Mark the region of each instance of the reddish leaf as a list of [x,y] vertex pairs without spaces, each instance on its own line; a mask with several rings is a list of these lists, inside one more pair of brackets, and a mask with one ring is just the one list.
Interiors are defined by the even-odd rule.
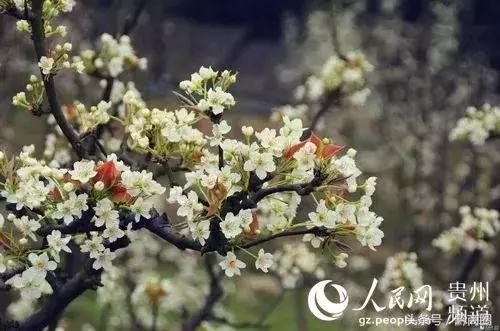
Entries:
[[99,181],[104,182],[106,190],[116,185],[120,178],[120,173],[116,167],[114,161],[107,161],[97,166],[96,169],[97,174],[95,175],[94,180],[95,182]]
[[117,203],[121,203],[130,204],[133,202],[133,198],[127,191],[125,187],[121,186],[114,186],[112,189],[112,193],[110,198],[113,202]]

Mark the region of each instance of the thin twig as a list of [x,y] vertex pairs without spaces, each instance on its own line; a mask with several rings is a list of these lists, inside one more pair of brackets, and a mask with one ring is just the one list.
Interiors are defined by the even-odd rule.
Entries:
[[307,234],[313,234],[324,237],[329,235],[330,233],[325,229],[317,227],[312,227],[314,228],[292,231],[287,231],[274,234],[270,236],[252,241],[238,247],[247,249],[248,248],[259,245],[264,243],[278,238],[285,237],[295,236]]

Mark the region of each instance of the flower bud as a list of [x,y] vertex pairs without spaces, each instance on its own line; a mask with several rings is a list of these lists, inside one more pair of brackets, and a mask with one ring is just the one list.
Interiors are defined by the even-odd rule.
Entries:
[[53,175],[56,179],[60,180],[64,178],[64,173],[59,171],[53,171]]
[[52,170],[50,168],[46,167],[47,168],[44,168],[41,170],[41,174],[45,177],[47,177],[51,176],[52,172]]
[[7,219],[10,221],[12,221],[17,217],[13,214],[11,213],[7,215]]
[[102,181],[97,181],[94,185],[94,189],[97,191],[102,191],[104,189],[105,185]]
[[19,244],[23,246],[27,245],[28,244],[28,240],[26,238],[22,238],[19,240]]
[[242,128],[242,132],[245,136],[249,137],[253,135],[254,131],[253,127],[249,126],[243,126]]
[[74,185],[70,182],[68,182],[64,184],[63,189],[67,192],[72,192],[74,189]]

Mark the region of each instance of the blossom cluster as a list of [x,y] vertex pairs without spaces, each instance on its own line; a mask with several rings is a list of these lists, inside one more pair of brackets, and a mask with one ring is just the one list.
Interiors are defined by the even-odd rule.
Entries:
[[81,73],[83,70],[83,63],[78,59],[69,60],[69,54],[72,50],[73,47],[71,43],[66,42],[64,45],[57,45],[53,48],[48,56],[42,56],[39,61],[38,65],[43,75],[54,75],[59,71],[63,69],[74,68],[77,72]]
[[413,252],[400,252],[395,255],[388,258],[386,264],[384,272],[380,280],[380,285],[382,290],[385,291],[400,287],[404,287],[413,290],[417,289],[423,285],[423,270],[419,267],[417,254]]
[[[211,224],[218,223],[221,233],[231,246],[235,247],[258,236],[281,232],[300,227],[324,229],[339,236],[353,236],[363,245],[372,248],[381,244],[383,233],[379,228],[383,219],[368,209],[372,203],[371,197],[375,190],[376,178],[370,178],[361,185],[356,181],[361,174],[354,161],[356,150],[350,149],[345,155],[340,156],[344,146],[336,145],[326,138],[320,138],[313,133],[304,139],[304,128],[301,120],[284,117],[282,127],[278,129],[265,129],[258,131],[251,127],[243,126],[240,133],[246,138],[242,141],[225,138],[232,128],[225,120],[213,124],[212,135],[204,137],[207,141],[191,171],[185,172],[185,185],[173,187],[170,191],[168,201],[178,205],[177,215],[185,219],[190,236],[205,246],[212,233]],[[236,274],[247,265],[230,252],[221,265],[229,276]],[[316,210],[309,213],[309,220],[296,221],[297,209],[302,204],[314,203]],[[193,77],[213,77],[218,73],[202,67]],[[186,89],[194,93],[197,89],[191,86],[193,79],[180,84]],[[285,185],[297,185],[297,189],[277,189]],[[338,255],[338,264],[343,266],[345,255]],[[243,250],[258,261],[259,257],[253,253]],[[302,199],[311,194],[312,200]],[[261,191],[255,189],[256,182]],[[156,151],[161,146],[155,146]]]
[[287,116],[291,118],[296,118],[307,119],[310,108],[313,108],[310,103],[325,101],[330,97],[335,97],[334,102],[355,106],[360,106],[364,105],[367,98],[370,94],[370,89],[366,87],[366,74],[372,71],[373,67],[366,59],[363,53],[356,51],[348,52],[345,57],[331,56],[326,60],[318,74],[311,75],[305,80],[304,84],[299,86],[295,92],[295,96],[298,101],[303,103],[296,105],[285,105],[276,108],[271,119],[278,122],[282,116]]
[[110,116],[109,111],[112,107],[112,102],[101,101],[95,106],[91,106],[90,109],[87,109],[84,104],[78,102],[71,106],[71,110],[67,108],[67,111],[76,111],[75,118],[79,124],[80,130],[83,133],[89,132],[98,126],[106,123],[110,120]]
[[100,38],[100,43],[99,47],[96,51],[89,49],[82,51],[79,56],[74,57],[74,62],[81,62],[86,73],[102,76],[117,77],[126,70],[138,68],[144,71],[147,67],[147,58],[139,58],[136,54],[134,48],[132,47],[130,37],[126,35],[123,35],[117,39],[105,32]]
[[349,95],[352,102],[356,104],[363,104],[370,91],[365,87],[366,73],[373,70],[373,66],[369,63],[361,52],[357,51],[347,52],[346,57],[331,56],[323,65],[322,69],[318,75],[312,75],[307,78],[304,84],[297,89],[296,95],[299,100],[307,100],[314,101],[318,100],[327,93],[337,92],[343,95]]
[[157,160],[166,160],[169,158],[178,158],[184,161],[187,166],[200,157],[202,147],[206,144],[206,140],[202,132],[193,126],[199,119],[196,113],[185,108],[181,108],[174,111],[161,110],[157,108],[150,109],[146,108],[139,102],[134,92],[128,91],[124,96],[124,100],[127,110],[125,117],[125,129],[129,136],[128,145],[131,149],[141,153],[151,153]]
[[[73,47],[71,43],[64,43],[64,45],[57,44],[50,52],[47,56],[42,56],[39,60],[38,64],[42,76],[54,75],[61,70],[71,68],[81,73],[83,69],[83,63],[80,61],[69,61],[69,54]],[[36,75],[31,75],[24,91],[17,93],[12,99],[12,105],[23,108],[35,113],[39,111],[43,101],[43,96],[45,92],[45,88],[43,83]]]
[[[38,65],[43,76],[52,75],[63,69],[72,68],[81,73],[83,69],[81,61],[69,61],[69,54],[72,49],[72,43],[66,43],[63,45],[57,44],[50,52],[49,56],[42,56],[39,60]],[[43,83],[36,75],[31,75],[24,91],[17,93],[12,99],[12,105],[23,108],[35,113],[39,111],[43,101],[43,96],[45,92],[45,88]]]
[[489,104],[485,104],[479,110],[475,107],[468,107],[466,111],[466,117],[459,119],[456,125],[449,134],[450,140],[456,140],[467,139],[475,145],[482,145],[491,134],[500,134],[500,107],[493,107]]
[[[66,26],[62,25],[58,25],[54,28],[52,25],[53,20],[62,12],[71,12],[76,4],[76,0],[57,0],[55,1],[50,1],[44,2],[42,13],[42,20],[44,24],[44,34],[48,37],[58,35],[65,37],[67,31]],[[26,8],[31,8],[31,2],[24,0],[4,0],[0,2],[0,8],[5,9],[14,8],[21,12],[24,12]],[[31,23],[25,19],[21,19],[16,22],[17,29],[22,32],[31,33]]]
[[[129,213],[137,222],[142,217],[149,218],[153,199],[163,193],[165,189],[152,178],[152,173],[133,171],[118,160],[114,154],[108,156],[107,160],[97,163],[91,160],[82,160],[74,163],[72,169],[54,168],[49,166],[33,157],[34,147],[30,146],[24,148],[20,155],[9,160],[3,154],[0,163],[0,172],[2,180],[0,193],[18,212],[29,211],[26,215],[18,217],[16,213],[7,215],[7,221],[2,220],[0,231],[0,239],[3,249],[0,260],[0,269],[4,270],[11,267],[22,267],[26,269],[6,282],[19,290],[24,299],[38,299],[42,294],[51,292],[46,281],[47,273],[55,270],[60,260],[59,254],[63,251],[69,253],[68,242],[73,241],[78,244],[81,252],[88,253],[93,262],[93,268],[97,270],[109,267],[116,254],[108,246],[131,232],[132,223],[124,224],[120,215]],[[76,222],[82,223],[82,232],[65,235],[59,230]],[[40,248],[40,238],[47,243]]]
[[313,275],[319,278],[323,278],[325,273],[323,269],[320,267],[321,259],[310,249],[305,244],[302,243],[298,244],[285,244],[282,249],[278,250],[275,254],[276,263],[274,270],[279,277],[284,288],[295,288],[302,279],[304,275]]
[[15,106],[27,109],[29,111],[34,112],[39,111],[43,101],[43,96],[45,92],[45,88],[42,82],[35,75],[31,75],[29,81],[29,82],[26,86],[26,91],[18,92],[12,99],[12,104]]
[[474,208],[474,211],[468,206],[463,206],[459,209],[462,219],[460,225],[446,230],[437,238],[433,240],[433,245],[439,248],[445,252],[453,254],[457,253],[462,249],[472,251],[476,249],[489,251],[493,248],[489,242],[500,230],[499,212],[497,210],[482,208]]
[[221,114],[225,110],[235,105],[235,101],[233,97],[227,90],[230,86],[236,82],[236,75],[227,70],[221,72],[215,71],[210,67],[207,68],[202,66],[198,72],[192,74],[190,80],[181,81],[179,84],[180,89],[188,96],[183,99],[189,106],[202,112],[217,115]]

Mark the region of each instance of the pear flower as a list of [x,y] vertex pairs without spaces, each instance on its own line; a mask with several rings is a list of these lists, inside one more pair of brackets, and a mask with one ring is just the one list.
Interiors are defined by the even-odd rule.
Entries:
[[258,256],[255,262],[255,265],[256,269],[260,269],[264,272],[267,273],[269,268],[273,265],[274,261],[273,255],[269,253],[265,253],[263,249],[261,248],[258,253]]
[[31,301],[35,300],[40,298],[43,292],[47,292],[47,287],[48,285],[44,278],[34,268],[30,268],[26,270],[20,275],[17,275],[7,281],[6,284],[11,285],[15,288],[21,291],[21,297],[26,300]]
[[198,240],[203,246],[208,238],[209,238],[210,234],[209,227],[210,229],[210,221],[206,220],[203,220],[195,224],[191,229],[193,239]]
[[50,251],[51,256],[53,257],[56,262],[60,262],[59,253],[60,251],[64,251],[71,254],[71,250],[68,246],[69,241],[71,240],[71,236],[70,235],[63,237],[62,236],[61,232],[57,230],[52,230],[51,234],[47,235],[47,241]]
[[228,252],[226,257],[219,264],[224,271],[227,277],[232,277],[235,275],[241,275],[241,273],[240,269],[245,268],[247,265],[243,262],[237,259],[236,255],[232,252]]
[[131,207],[130,205],[131,210],[135,215],[135,221],[137,222],[139,221],[141,216],[145,218],[149,218],[150,216],[150,211],[153,206],[153,205],[152,201],[148,200],[144,200],[143,198],[139,197],[134,203]]
[[345,268],[347,265],[346,258],[347,260],[348,254],[343,252],[334,257],[334,262],[337,267],[341,268]]
[[75,162],[73,166],[74,170],[70,170],[69,173],[70,174],[72,179],[75,180],[79,181],[84,184],[86,183],[98,173],[95,170],[95,162],[93,161],[83,160],[84,161],[79,161]]
[[316,209],[316,212],[311,212],[308,214],[309,218],[314,226],[330,228],[334,228],[339,219],[338,214],[333,211],[328,209],[326,206],[325,200],[322,199],[319,203]]
[[50,57],[42,56],[38,64],[44,75],[48,75],[50,74],[54,64],[54,59]]
[[311,246],[313,246],[313,248],[319,248],[323,242],[324,240],[322,237],[316,236],[313,234],[309,233],[304,235],[302,241],[305,242],[310,242]]
[[114,221],[114,222],[106,224],[106,228],[103,232],[102,235],[103,237],[108,239],[110,243],[114,242],[125,235],[124,231],[120,229],[118,221]]
[[339,219],[340,222],[345,223],[345,222],[354,223],[356,222],[356,216],[355,214],[356,210],[356,206],[352,204],[344,203],[337,205],[336,210],[335,210],[338,215]]
[[276,170],[276,166],[273,160],[273,154],[266,152],[262,153],[252,153],[248,156],[250,157],[244,164],[244,171],[255,171],[255,173],[260,180],[266,178],[267,174],[272,172]]
[[106,248],[105,250],[98,254],[92,266],[94,270],[98,270],[102,268],[107,269],[108,269],[112,266],[111,262],[116,256],[115,252],[111,252],[109,248]]
[[203,210],[203,205],[198,202],[198,196],[195,191],[190,191],[187,196],[183,195],[180,196],[177,201],[180,206],[177,211],[177,215],[187,217],[188,221],[189,220],[193,219],[195,213]]
[[221,230],[225,237],[228,238],[233,238],[239,235],[242,231],[240,218],[232,213],[231,212],[226,215],[224,220],[220,224]]
[[48,271],[52,271],[56,269],[57,265],[54,261],[50,261],[48,256],[47,253],[43,253],[39,255],[33,253],[28,254],[28,259],[32,265],[33,268],[41,275],[43,275],[43,279]]

